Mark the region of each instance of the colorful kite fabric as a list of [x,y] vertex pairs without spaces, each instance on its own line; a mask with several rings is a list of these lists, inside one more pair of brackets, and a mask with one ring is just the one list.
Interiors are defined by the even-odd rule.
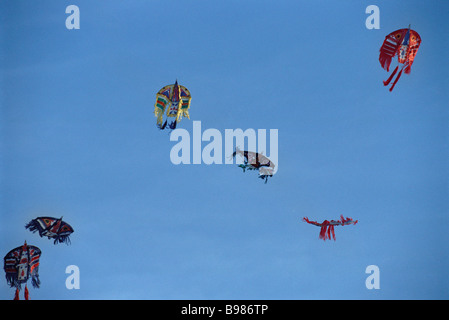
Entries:
[[62,217],[59,219],[51,217],[39,217],[29,222],[25,227],[34,233],[34,232],[38,231],[41,237],[48,237],[48,239],[54,239],[54,244],[63,243],[70,244],[70,234],[74,232],[74,229],[66,222],[62,221]]
[[[162,130],[166,128],[167,124],[170,129],[175,129],[177,124],[182,118],[183,116],[190,119],[189,112],[191,97],[189,90],[183,86],[178,85],[177,81],[172,85],[168,85],[159,90],[156,95],[156,99],[155,108],[154,112],[157,119],[157,126]],[[166,114],[166,119],[163,124],[163,119],[164,111]],[[174,118],[174,121],[168,122],[168,118]]]
[[41,254],[41,250],[35,246],[27,245],[26,240],[24,245],[11,250],[4,258],[4,269],[6,273],[6,279],[9,286],[16,288],[14,300],[19,300],[19,292],[23,283],[25,283],[25,289],[24,296],[26,300],[29,300],[29,292],[26,283],[31,277],[31,282],[34,288],[39,288],[40,282],[38,273],[39,263],[39,259]]
[[236,147],[236,151],[232,155],[233,159],[238,155],[242,156],[244,160],[244,163],[239,165],[243,170],[244,173],[247,170],[259,170],[259,178],[264,179],[266,184],[269,177],[273,176],[275,165],[270,159],[263,155],[256,152],[247,151],[243,151]]
[[[397,77],[388,91],[392,91],[403,71],[407,74],[411,73],[411,68],[419,47],[421,43],[421,39],[419,35],[416,31],[412,30],[410,28],[397,30],[387,35],[380,49],[379,61],[382,67],[383,68],[388,71],[393,57],[397,55],[399,64],[403,64]],[[382,81],[386,87],[398,71],[399,65],[398,65],[390,76],[386,81]]]
[[358,220],[355,220],[355,221],[351,218],[346,218],[345,219],[343,215],[341,215],[341,220],[329,220],[331,221],[326,220],[321,223],[319,223],[315,221],[311,221],[306,217],[303,218],[303,221],[307,222],[307,223],[315,225],[321,227],[319,238],[324,240],[329,239],[330,241],[331,237],[331,233],[333,239],[336,240],[334,229],[335,226],[342,225],[342,226],[352,224],[357,224]]

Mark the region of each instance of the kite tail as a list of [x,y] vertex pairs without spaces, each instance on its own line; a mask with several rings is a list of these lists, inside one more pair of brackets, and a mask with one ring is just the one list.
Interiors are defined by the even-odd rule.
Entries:
[[158,127],[161,127],[162,125],[163,119],[163,115],[165,108],[164,109],[155,106],[154,114],[157,119],[157,123]]
[[403,70],[402,68],[394,82],[393,83],[390,89],[388,90],[391,92],[395,86],[401,76]]
[[24,295],[25,300],[29,300],[29,292],[27,286],[25,286]]
[[19,283],[17,275],[9,274],[9,272],[6,276],[7,283],[11,286],[9,287],[15,287],[19,289],[20,291],[20,281]]
[[404,71],[406,74],[410,74],[411,70],[411,64],[407,64],[407,65],[404,70]]
[[[336,238],[334,230],[334,226],[332,226],[334,225],[330,226],[330,229],[332,233],[333,240],[334,240],[335,242]],[[330,237],[329,238],[330,240]]]
[[177,121],[176,119],[175,121],[174,121],[169,124],[169,128],[173,130],[176,129]]
[[40,280],[38,275],[37,274],[33,274],[35,275],[32,275],[31,282],[34,288],[39,288],[40,284]]
[[384,53],[381,53],[379,59],[381,65],[383,69],[389,71],[389,68],[392,58],[391,56]]
[[20,300],[19,297],[19,288],[16,288],[14,299],[15,300]]
[[35,232],[38,230],[38,222],[34,220],[30,221],[27,225],[26,223],[25,228],[30,230],[30,231],[34,233]]
[[265,182],[263,183],[267,184],[268,180],[268,177],[269,179],[270,175],[259,175],[259,178],[264,179]]
[[392,73],[389,78],[385,81],[383,81],[384,86],[387,86],[390,82],[396,73],[398,69],[398,66],[397,66]]
[[164,130],[167,124],[167,119],[162,125],[162,121],[159,123],[158,121],[157,125],[160,130]]
[[331,236],[335,241],[336,239],[334,229],[334,225],[330,225],[329,223],[323,223],[323,224],[320,231],[319,238],[324,240],[328,239],[331,240]]
[[189,111],[187,110],[182,110],[182,116],[186,117],[186,118],[190,119]]
[[328,225],[327,224],[323,224],[321,227],[319,237],[321,239],[326,240],[326,235],[328,227]]
[[61,243],[67,243],[65,244],[70,245],[71,243],[69,236],[70,235],[62,235],[58,236],[54,241],[55,246],[58,242]]

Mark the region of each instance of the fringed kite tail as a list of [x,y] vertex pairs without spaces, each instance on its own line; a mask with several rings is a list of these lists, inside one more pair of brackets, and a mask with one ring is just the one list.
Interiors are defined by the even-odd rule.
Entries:
[[14,287],[18,288],[19,290],[21,289],[21,285],[18,279],[18,278],[17,274],[6,273],[6,279],[8,286],[9,284],[11,288]]
[[173,130],[176,129],[177,124],[177,120],[174,121],[169,124],[169,128]]
[[399,79],[400,78],[403,71],[403,70],[402,68],[394,82],[393,83],[390,89],[389,88],[390,93],[394,88]]
[[157,125],[160,130],[164,130],[167,124],[167,119],[162,125],[162,121],[159,123],[158,121]]
[[405,66],[404,73],[406,74],[410,74],[411,72],[411,66],[413,62],[410,63],[410,62]]
[[321,227],[319,237],[319,238],[324,240],[324,241],[328,239],[331,240],[331,239],[336,240],[335,232],[334,229],[334,225],[328,223],[330,222],[326,221],[321,225]]
[[32,274],[31,282],[34,288],[39,288],[40,286],[40,280],[38,274],[34,274],[33,276]]
[[163,118],[163,110],[162,110],[158,108],[156,108],[155,113],[154,111],[155,116],[157,119],[157,124],[159,127],[162,126]]
[[[388,50],[387,51],[383,50],[382,52],[382,48],[379,56],[379,61],[381,65],[381,67],[387,71],[388,72],[394,53],[394,49],[390,43],[387,43]],[[385,46],[385,40],[383,47]]]
[[268,180],[268,177],[269,179],[270,175],[259,175],[259,178],[263,179],[265,182],[263,183],[267,184]]
[[58,242],[60,243],[64,243],[68,245],[72,244],[71,243],[69,236],[70,235],[62,235],[58,236],[54,241],[55,246]]
[[186,118],[190,119],[189,111],[187,110],[182,110],[182,116],[186,117]]
[[390,82],[396,73],[398,69],[398,66],[397,66],[392,73],[389,78],[385,81],[383,81],[384,86],[387,86]]
[[16,288],[15,293],[14,300],[20,300],[19,295],[19,288]]
[[27,286],[25,286],[24,295],[25,300],[29,300],[29,292]]
[[389,71],[389,67],[391,63],[391,57],[385,55],[381,55],[380,59],[379,60],[383,69],[384,69],[388,72]]
[[30,221],[27,225],[26,223],[25,228],[30,230],[31,232],[35,233],[38,229],[38,222],[35,220]]
[[325,238],[327,230],[327,225],[322,225],[324,226],[321,226],[319,237],[321,239],[325,240]]
[[329,228],[328,235],[328,239],[331,240],[331,234],[333,239],[335,242],[336,238],[334,229],[334,225],[330,225]]
[[328,223],[324,223],[328,221],[324,221],[322,225],[320,231],[319,238],[324,240],[324,242],[327,238],[328,234],[330,231],[329,227],[330,227]]

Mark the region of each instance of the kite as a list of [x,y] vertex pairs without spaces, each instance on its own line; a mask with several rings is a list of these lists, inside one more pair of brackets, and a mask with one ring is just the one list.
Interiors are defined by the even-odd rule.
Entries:
[[49,239],[54,239],[54,244],[63,243],[70,244],[70,234],[74,232],[74,229],[66,222],[62,221],[62,217],[59,219],[51,217],[39,217],[32,220],[24,227],[34,233],[38,231],[41,238],[45,236]]
[[[166,128],[167,124],[170,129],[175,129],[177,124],[182,118],[183,116],[190,119],[189,112],[191,97],[189,90],[183,86],[178,84],[176,79],[175,84],[165,86],[156,93],[156,100],[154,113],[157,119],[157,126],[162,130]],[[163,115],[166,110],[166,119],[163,124]],[[176,118],[172,121],[168,123],[168,118]]]
[[336,240],[334,229],[335,226],[342,225],[342,226],[352,224],[357,224],[358,220],[355,220],[355,221],[351,218],[344,218],[342,214],[341,216],[341,220],[329,220],[331,221],[326,220],[321,223],[319,223],[315,221],[311,221],[306,217],[303,218],[303,221],[307,222],[307,223],[315,225],[321,227],[319,238],[324,240],[329,239],[330,241],[331,237],[331,233],[333,239]]
[[238,167],[242,168],[244,173],[247,170],[259,170],[259,178],[264,179],[266,184],[269,177],[273,176],[275,165],[271,160],[262,154],[255,152],[247,151],[243,151],[238,148],[237,147],[232,156],[234,159],[238,154],[244,158],[244,163],[239,165]]
[[[399,73],[389,90],[391,92],[399,79],[403,71],[407,74],[410,74],[412,65],[419,47],[421,43],[421,39],[418,33],[410,28],[410,25],[408,29],[399,29],[387,35],[380,49],[379,61],[382,67],[383,68],[388,71],[393,57],[397,55],[399,64],[403,64]],[[399,65],[398,65],[387,80],[382,82],[387,86],[399,69]]]
[[11,250],[4,258],[4,269],[6,273],[6,279],[9,286],[16,288],[14,300],[19,300],[19,292],[23,283],[25,283],[25,290],[24,294],[25,300],[29,300],[29,292],[27,286],[27,282],[31,277],[31,282],[34,288],[39,288],[40,284],[39,275],[38,276],[39,259],[41,254],[41,250],[35,246],[29,245],[25,241],[24,245]]

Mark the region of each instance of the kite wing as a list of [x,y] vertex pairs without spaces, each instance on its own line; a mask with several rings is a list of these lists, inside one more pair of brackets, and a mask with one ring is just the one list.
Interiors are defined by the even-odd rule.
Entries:
[[421,43],[421,38],[417,32],[413,30],[410,30],[410,45],[408,53],[408,57],[407,66],[406,66],[404,71],[406,74],[410,74],[412,65],[418,50]]
[[408,29],[399,29],[387,35],[380,49],[379,61],[382,67],[388,72],[393,57],[397,54],[400,47]]
[[74,229],[66,222],[62,221],[62,217],[59,219],[51,217],[38,217],[38,218],[31,220],[25,227],[33,233],[37,231],[41,237],[48,237],[48,239],[54,239],[54,244],[63,243],[70,244],[70,234],[74,232]]

